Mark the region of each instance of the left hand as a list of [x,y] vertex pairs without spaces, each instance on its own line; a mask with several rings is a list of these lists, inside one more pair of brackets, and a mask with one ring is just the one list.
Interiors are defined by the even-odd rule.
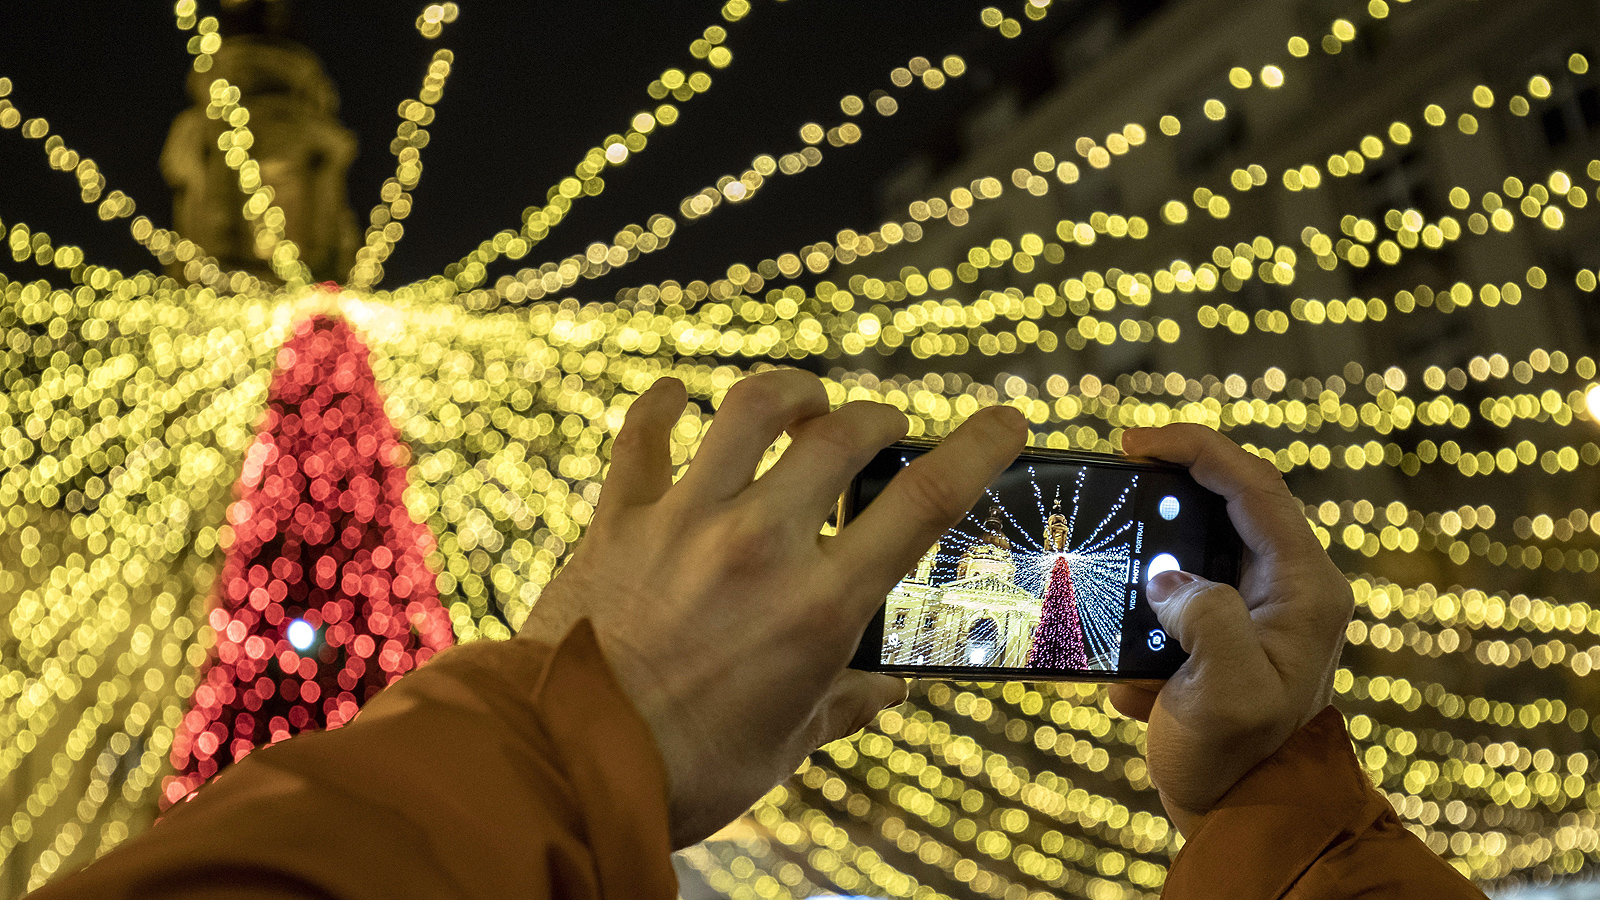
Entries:
[[1191,656],[1157,691],[1135,684],[1113,684],[1109,695],[1121,713],[1149,722],[1147,758],[1150,777],[1174,823],[1186,836],[1241,777],[1283,745],[1286,739],[1329,704],[1346,626],[1354,608],[1350,586],[1318,541],[1276,467],[1213,430],[1196,424],[1174,424],[1159,428],[1130,429],[1123,437],[1126,451],[1185,465],[1199,484],[1226,499],[1228,513],[1245,546],[1239,589],[1181,572],[1162,572],[1148,582],[1147,595],[1160,622]]

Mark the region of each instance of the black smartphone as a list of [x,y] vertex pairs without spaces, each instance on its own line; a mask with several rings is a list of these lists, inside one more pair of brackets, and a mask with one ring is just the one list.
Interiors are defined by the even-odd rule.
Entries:
[[[899,675],[979,681],[1091,680],[1096,681],[1167,679],[1188,658],[1176,640],[1163,630],[1145,597],[1145,580],[1166,569],[1181,569],[1221,583],[1238,584],[1242,545],[1220,497],[1197,484],[1184,467],[1153,460],[1083,452],[1029,448],[993,482],[982,499],[922,557],[915,569],[896,585],[864,634],[851,667]],[[932,442],[904,441],[881,451],[861,472],[840,501],[840,528],[873,501],[905,465],[934,447]]]

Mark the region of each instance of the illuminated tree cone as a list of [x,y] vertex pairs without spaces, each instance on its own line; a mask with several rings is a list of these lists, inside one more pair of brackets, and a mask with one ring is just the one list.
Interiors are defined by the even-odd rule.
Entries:
[[412,519],[402,501],[409,452],[385,413],[363,343],[343,320],[321,316],[301,323],[280,351],[263,423],[244,460],[237,500],[227,514],[234,534],[208,622],[218,635],[172,747],[171,760],[179,774],[166,780],[163,800],[169,805],[254,748],[309,729],[342,725],[371,695],[452,643],[452,627],[424,558],[435,548],[430,529]]
[[1028,667],[1060,669],[1087,669],[1088,663],[1082,625],[1072,583],[1071,572],[1065,557],[1058,557],[1055,562],[1045,592],[1040,621],[1034,632],[1027,660]]

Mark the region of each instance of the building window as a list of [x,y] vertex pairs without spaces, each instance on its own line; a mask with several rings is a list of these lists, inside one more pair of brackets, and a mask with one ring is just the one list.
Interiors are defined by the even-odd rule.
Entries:
[[1405,211],[1413,208],[1430,220],[1436,218],[1438,213],[1428,188],[1429,180],[1428,166],[1421,152],[1414,148],[1393,148],[1404,152],[1389,154],[1368,164],[1366,179],[1371,217],[1374,221],[1382,222],[1389,210]]
[[[1238,91],[1234,90],[1225,78],[1218,78],[1205,89],[1182,105],[1184,111],[1180,116],[1183,128],[1183,140],[1178,143],[1177,157],[1178,169],[1184,174],[1209,174],[1223,161],[1242,146],[1247,135],[1247,126],[1243,104],[1237,97]],[[1209,119],[1204,109],[1210,100],[1222,100],[1226,106],[1226,114],[1219,120]]]
[[1600,127],[1600,88],[1591,76],[1564,71],[1557,77],[1551,79],[1551,94],[1534,107],[1548,144],[1553,149],[1562,149],[1572,142],[1586,142]]

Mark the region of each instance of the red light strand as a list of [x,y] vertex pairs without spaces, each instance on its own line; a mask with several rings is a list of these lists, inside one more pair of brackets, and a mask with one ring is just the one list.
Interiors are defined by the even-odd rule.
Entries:
[[431,530],[412,519],[402,500],[410,452],[385,413],[364,343],[342,319],[320,316],[302,322],[281,349],[264,419],[244,461],[235,503],[227,511],[234,534],[208,622],[218,635],[172,747],[171,761],[180,774],[167,779],[162,800],[169,805],[254,748],[308,729],[336,727],[348,721],[366,699],[453,642],[451,624],[424,558],[435,548]]

